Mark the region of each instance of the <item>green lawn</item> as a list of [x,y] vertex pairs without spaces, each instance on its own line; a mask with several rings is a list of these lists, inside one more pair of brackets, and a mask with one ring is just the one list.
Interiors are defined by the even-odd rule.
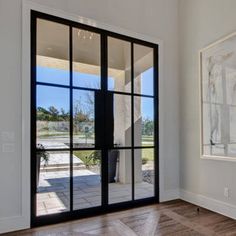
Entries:
[[153,142],[154,137],[152,136],[142,135],[142,142]]
[[[98,151],[90,150],[92,151],[88,150],[83,150],[85,151],[74,151],[73,154],[77,157],[87,166],[89,166],[97,164],[100,162],[100,152]],[[95,155],[95,156],[93,155],[94,153]]]
[[73,154],[82,160],[83,159],[87,157],[92,153],[95,151],[86,150],[84,151],[74,151]]
[[143,149],[142,150],[142,159],[148,160],[149,161],[153,161],[154,159],[154,149],[150,148],[151,149],[145,149],[147,148]]
[[[74,151],[74,153],[73,153],[76,157],[80,158],[81,162],[82,160],[85,165],[94,165],[94,159],[90,157],[92,153],[93,155],[94,151],[87,150],[83,151]],[[154,149],[150,148],[144,148],[146,149],[142,149],[142,159],[144,163],[147,161],[153,161],[154,159]]]

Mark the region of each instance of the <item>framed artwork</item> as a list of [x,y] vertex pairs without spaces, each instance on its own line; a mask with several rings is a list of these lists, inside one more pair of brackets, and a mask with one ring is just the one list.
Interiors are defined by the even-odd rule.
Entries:
[[236,160],[236,32],[214,43],[200,51],[200,75],[201,107],[201,157],[226,160]]

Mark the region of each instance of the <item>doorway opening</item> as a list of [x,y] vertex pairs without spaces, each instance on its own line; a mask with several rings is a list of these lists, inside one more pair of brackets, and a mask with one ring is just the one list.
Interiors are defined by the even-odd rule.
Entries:
[[159,201],[158,160],[158,45],[100,29],[37,12],[32,11],[31,18],[31,64],[31,141],[31,196],[32,200],[31,211],[32,225],[41,225],[94,214],[132,206]]

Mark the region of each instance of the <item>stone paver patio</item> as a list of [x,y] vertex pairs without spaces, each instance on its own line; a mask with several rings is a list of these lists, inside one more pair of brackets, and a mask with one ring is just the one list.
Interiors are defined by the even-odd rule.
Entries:
[[[69,184],[69,170],[65,170],[61,171],[49,171],[40,173],[40,179],[38,188],[37,199],[37,215],[51,214],[66,211],[69,209]],[[73,179],[74,185],[74,194],[73,192],[74,200],[74,210],[92,207],[101,205],[101,186],[100,175],[97,174],[87,169],[83,168],[84,169],[75,170],[73,171],[74,175]],[[131,184],[111,183],[109,185],[109,204],[114,203],[127,201],[131,200]],[[146,182],[142,182],[140,183],[136,183],[135,187],[135,191],[136,199],[145,198],[153,196],[153,185]]]

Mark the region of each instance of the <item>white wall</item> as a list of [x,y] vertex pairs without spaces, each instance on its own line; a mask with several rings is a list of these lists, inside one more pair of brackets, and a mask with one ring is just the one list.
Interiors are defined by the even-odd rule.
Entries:
[[[161,192],[161,199],[164,200],[175,198],[177,190],[179,186],[179,148],[178,139],[179,141],[178,112],[179,108],[178,103],[178,6],[178,0],[150,0],[146,1],[140,0],[122,0],[118,1],[112,0],[101,0],[97,1],[89,0],[35,0],[35,2],[76,14],[97,20],[104,23],[128,29],[140,33],[155,37],[163,40],[164,44],[163,52],[163,82],[160,87],[161,97],[162,101],[160,111],[162,115],[161,134],[161,146],[163,153],[161,166],[164,176],[161,182],[164,191]],[[29,220],[23,221],[20,216],[24,210],[21,203],[21,165],[23,157],[21,155],[21,121],[21,85],[22,81],[21,74],[21,32],[22,28],[21,21],[21,9],[22,5],[21,0],[0,0],[0,70],[1,74],[0,85],[0,106],[1,110],[0,123],[0,132],[9,131],[15,133],[15,142],[14,151],[6,153],[2,151],[3,139],[0,139],[0,232],[21,228],[29,227]]]
[[[236,190],[235,186],[236,176],[236,162],[231,162],[207,160],[200,159],[200,134],[199,111],[199,82],[198,59],[198,50],[227,35],[236,30],[236,13],[235,15],[236,4],[236,0],[180,0],[179,12],[180,20],[180,78],[180,177],[181,197],[198,203],[204,200],[204,204],[208,204],[213,209],[220,211],[233,217],[236,217]],[[225,187],[230,187],[230,198],[225,198],[223,192]],[[221,206],[221,209],[215,209],[216,205]],[[224,207],[229,209],[223,212]],[[233,208],[234,212],[229,213]]]

